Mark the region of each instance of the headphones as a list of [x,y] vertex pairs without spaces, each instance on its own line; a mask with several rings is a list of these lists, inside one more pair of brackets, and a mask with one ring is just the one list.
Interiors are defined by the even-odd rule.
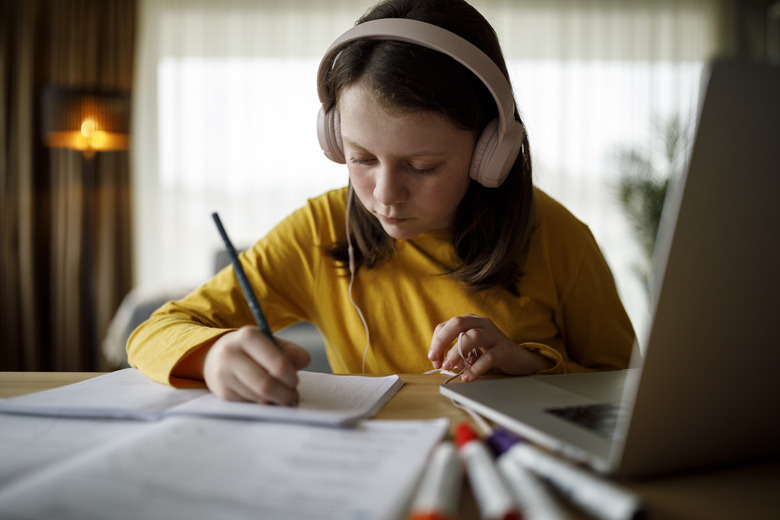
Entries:
[[318,95],[322,106],[318,114],[317,128],[320,145],[327,157],[336,163],[346,164],[341,135],[338,110],[331,110],[333,105],[326,86],[326,78],[340,50],[346,43],[361,39],[394,40],[412,43],[435,50],[451,57],[466,67],[480,79],[491,93],[498,108],[498,117],[488,123],[477,141],[469,170],[469,176],[486,187],[499,187],[511,169],[521,149],[525,133],[523,126],[514,116],[514,104],[511,86],[497,65],[481,50],[463,38],[438,26],[415,20],[399,18],[387,18],[365,22],[354,27],[337,38],[326,52],[319,66],[317,80]]

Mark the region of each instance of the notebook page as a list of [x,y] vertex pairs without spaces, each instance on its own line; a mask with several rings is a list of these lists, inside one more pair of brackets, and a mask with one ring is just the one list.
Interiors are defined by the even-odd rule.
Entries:
[[285,407],[252,403],[223,401],[204,389],[177,389],[152,381],[135,369],[124,369],[67,386],[12,398],[0,401],[0,411],[36,415],[143,419],[150,420],[159,419],[167,415],[193,415],[334,425],[348,425],[362,418],[371,417],[403,384],[398,376],[375,377],[335,375],[302,371],[298,372],[300,403],[299,407]]
[[334,520],[349,518],[388,520],[401,517],[413,488],[431,451],[447,432],[448,422],[444,419],[429,421],[364,421],[352,429],[326,428],[269,422],[212,420],[198,417],[173,417],[164,421],[147,425],[145,432],[131,436],[124,442],[98,448],[0,490],[0,517],[48,518],[53,510],[60,519],[103,519],[108,510],[114,519],[159,518],[188,518]]
[[123,369],[72,384],[57,388],[6,399],[0,399],[0,412],[5,411],[32,415],[122,418],[144,419],[149,420],[158,418],[165,410],[209,393],[206,389],[177,389],[151,380],[136,369]]
[[256,419],[331,425],[348,425],[362,418],[368,418],[374,415],[378,410],[403,384],[398,376],[373,377],[337,375],[300,371],[298,388],[300,400],[298,407],[287,407],[241,402],[224,401],[210,393],[166,411],[165,415],[192,415]]

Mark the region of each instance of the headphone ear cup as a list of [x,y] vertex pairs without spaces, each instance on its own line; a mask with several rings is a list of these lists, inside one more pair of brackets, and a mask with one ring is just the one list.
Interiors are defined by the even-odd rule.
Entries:
[[486,187],[494,188],[501,185],[511,170],[522,148],[525,132],[521,123],[515,120],[507,129],[503,136],[499,136],[498,127],[499,120],[494,118],[485,128],[476,143],[470,167],[470,177]]
[[498,119],[494,119],[488,123],[478,139],[475,146],[471,161],[469,174],[471,178],[482,184],[485,177],[485,166],[490,162],[489,157],[493,152],[497,144],[498,123]]
[[333,161],[342,164],[346,163],[341,136],[339,111],[335,109],[331,109],[327,111],[321,107],[317,119],[317,130],[320,146],[326,156]]

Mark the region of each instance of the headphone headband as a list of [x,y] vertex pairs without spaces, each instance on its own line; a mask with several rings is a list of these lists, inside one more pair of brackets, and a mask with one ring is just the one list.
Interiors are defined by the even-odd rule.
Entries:
[[338,115],[327,115],[332,107],[326,80],[340,49],[349,42],[361,39],[390,40],[408,42],[435,50],[453,58],[474,73],[488,89],[495,101],[498,109],[498,120],[490,123],[478,141],[470,175],[485,186],[495,187],[501,184],[511,168],[521,147],[524,135],[523,127],[514,117],[514,103],[511,85],[494,61],[481,50],[467,40],[439,26],[416,20],[400,18],[384,18],[370,21],[357,25],[337,38],[326,52],[318,70],[317,85],[319,99],[322,104],[318,125],[320,141],[326,156],[338,162],[345,162],[341,149]]
[[485,85],[493,96],[498,107],[499,117],[499,129],[502,133],[506,131],[508,119],[514,120],[514,103],[511,88],[502,72],[489,56],[467,40],[439,26],[416,20],[400,18],[387,18],[369,21],[358,25],[342,34],[327,50],[318,70],[318,95],[321,103],[326,104],[329,100],[326,84],[326,77],[338,53],[336,51],[347,43],[360,39],[393,40],[416,44],[435,50],[451,57],[473,72]]

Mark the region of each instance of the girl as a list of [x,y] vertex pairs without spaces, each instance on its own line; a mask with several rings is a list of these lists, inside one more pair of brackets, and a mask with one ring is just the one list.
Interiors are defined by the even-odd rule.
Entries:
[[[555,201],[532,185],[529,143],[513,98],[503,57],[493,28],[473,7],[460,0],[386,0],[373,8],[327,52],[320,68],[319,90],[323,108],[318,122],[321,143],[328,158],[347,164],[350,185],[310,200],[240,257],[273,331],[303,320],[315,324],[323,335],[331,368],[338,373],[419,373],[433,369],[463,369],[461,379],[468,382],[487,372],[520,375],[627,368],[635,337],[605,260],[588,228]],[[184,299],[165,304],[134,332],[127,344],[130,363],[152,378],[178,387],[201,381],[223,399],[290,404],[296,402],[296,371],[309,364],[308,352],[280,339],[280,350],[257,327],[230,266]]]

